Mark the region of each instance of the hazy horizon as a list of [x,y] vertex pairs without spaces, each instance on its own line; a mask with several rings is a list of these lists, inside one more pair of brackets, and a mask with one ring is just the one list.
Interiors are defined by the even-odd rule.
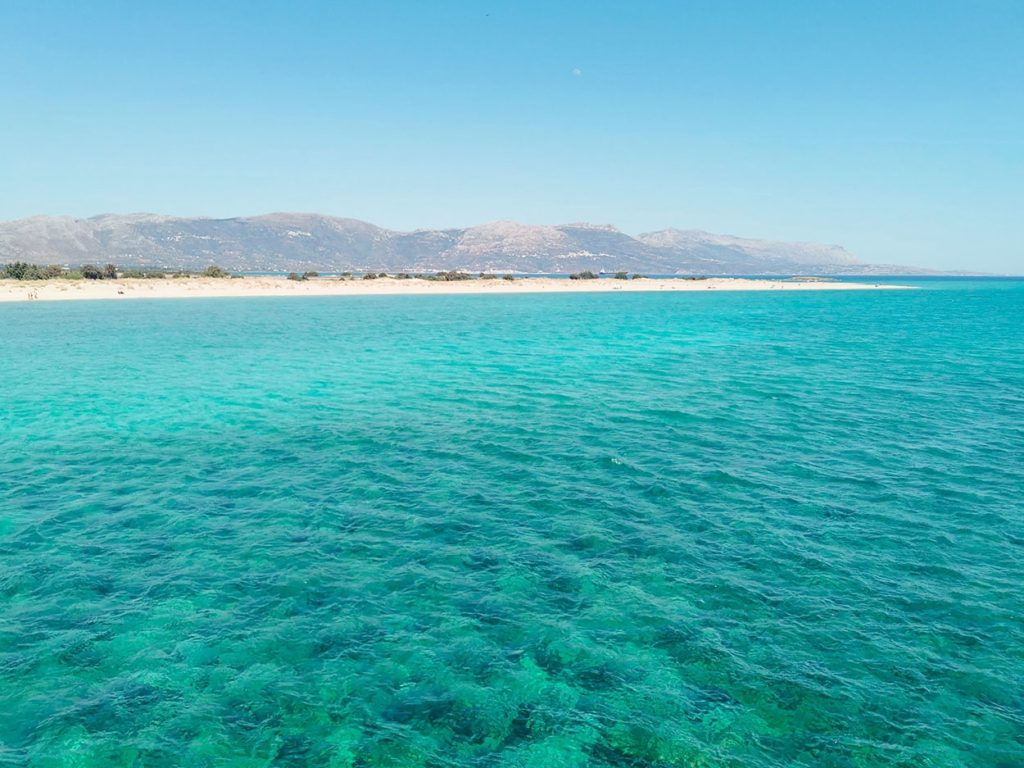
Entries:
[[8,97],[7,119],[0,124],[1,219],[148,211],[163,215],[226,218],[275,211],[299,211],[361,219],[394,230],[452,228],[505,219],[535,224],[610,223],[628,234],[673,227],[755,238],[839,244],[866,262],[1010,273],[1024,271],[1024,234],[1015,221],[1024,205],[1024,52],[1024,5],[992,0],[975,6],[943,1],[920,10],[879,4],[680,4],[657,2],[597,8],[585,3],[416,4],[257,3],[210,8],[190,0],[170,7],[11,2],[0,8],[0,80]]

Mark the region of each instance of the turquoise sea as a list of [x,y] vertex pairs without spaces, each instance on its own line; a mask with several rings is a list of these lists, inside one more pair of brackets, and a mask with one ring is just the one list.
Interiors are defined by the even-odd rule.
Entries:
[[1016,767],[1024,765],[1024,281],[924,281],[902,292],[530,295],[171,300],[0,305],[0,766],[355,766]]

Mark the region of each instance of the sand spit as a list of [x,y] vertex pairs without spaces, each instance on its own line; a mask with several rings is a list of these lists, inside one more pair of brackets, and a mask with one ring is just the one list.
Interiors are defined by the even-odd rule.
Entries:
[[608,292],[735,291],[809,291],[899,289],[907,287],[866,282],[805,282],[784,280],[736,278],[619,280],[615,279],[573,280],[558,278],[478,279],[451,282],[416,279],[379,278],[374,280],[325,278],[297,281],[274,277],[255,277],[225,278],[190,277],[163,279],[71,280],[21,281],[0,280],[0,302],[24,301],[97,300],[250,297],[356,296],[377,295],[575,293]]

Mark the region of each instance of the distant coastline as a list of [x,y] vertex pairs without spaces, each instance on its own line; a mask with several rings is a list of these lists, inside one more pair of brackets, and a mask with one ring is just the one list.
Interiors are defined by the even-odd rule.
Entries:
[[283,277],[209,277],[199,275],[175,278],[120,278],[96,280],[45,279],[41,280],[0,280],[0,302],[91,300],[276,297],[333,297],[383,295],[572,293],[648,292],[898,290],[908,287],[889,284],[803,279],[707,278],[577,279],[542,277],[503,279],[476,278],[455,280],[385,277],[365,279],[361,276],[342,278],[317,276],[304,279],[290,279]]

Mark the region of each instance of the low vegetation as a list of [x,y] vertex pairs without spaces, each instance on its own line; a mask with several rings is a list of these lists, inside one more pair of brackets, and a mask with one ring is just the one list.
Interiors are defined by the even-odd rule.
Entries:
[[86,264],[76,268],[65,267],[60,265],[39,265],[22,262],[15,262],[0,265],[0,279],[6,279],[23,281],[30,280],[45,280],[60,279],[77,280],[150,279],[170,277],[188,277],[196,275],[217,278],[226,278],[231,277],[230,273],[216,265],[211,266],[199,273],[180,271],[168,274],[163,271],[133,268],[121,269],[112,263],[101,266]]
[[427,278],[439,281],[460,281],[473,279],[469,273],[458,271],[447,271],[443,272],[437,272]]
[[[70,267],[58,265],[39,265],[19,261],[0,265],[0,279],[24,281],[61,279],[74,280],[152,279],[203,277],[212,278],[232,278],[232,274],[218,265],[212,265],[199,272],[180,270],[163,270],[143,268],[120,268],[113,264],[102,265],[86,264],[79,267]],[[497,280],[513,281],[517,279],[513,273],[500,274],[489,272],[474,274],[457,270],[432,273],[418,273],[398,272],[390,277],[402,280],[415,279],[444,282],[475,280]],[[387,272],[372,272],[361,273],[340,272],[340,280],[355,279],[372,280],[389,277]],[[301,273],[293,271],[286,276],[288,280],[301,281],[322,277],[318,271],[310,270]],[[568,275],[570,280],[597,280],[599,275],[588,269]],[[644,275],[617,270],[613,276],[616,280],[645,279]],[[707,280],[706,276],[687,276],[681,279],[694,280]],[[809,280],[814,278],[791,278],[795,280]]]
[[14,262],[0,267],[0,279],[25,280],[41,280],[65,277],[66,272],[63,267],[56,265],[43,266],[21,262]]

